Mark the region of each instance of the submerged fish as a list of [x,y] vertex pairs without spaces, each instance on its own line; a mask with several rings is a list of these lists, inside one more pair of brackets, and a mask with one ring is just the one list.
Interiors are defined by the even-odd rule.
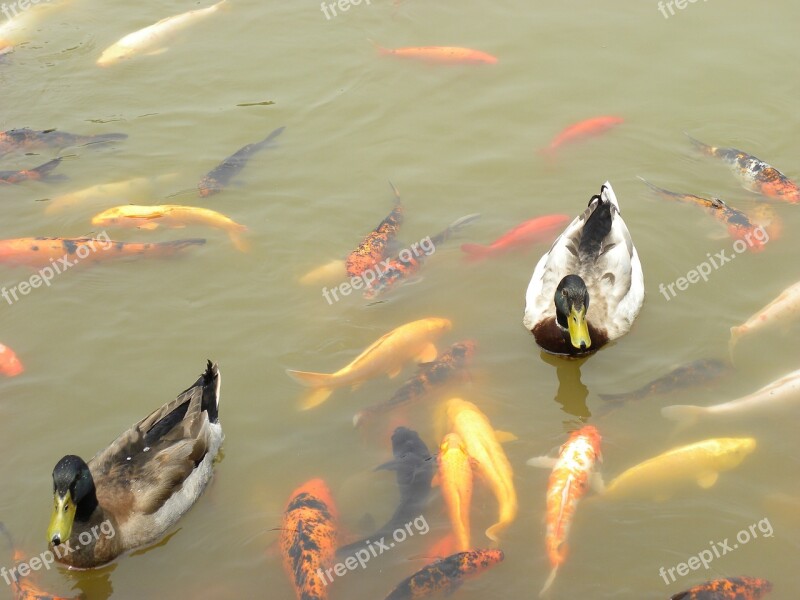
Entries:
[[16,150],[28,151],[49,148],[62,149],[67,147],[114,141],[119,141],[127,139],[127,134],[115,133],[101,134],[88,136],[73,134],[52,129],[39,131],[25,128],[0,131],[0,155]]
[[29,34],[38,28],[40,20],[49,13],[60,9],[70,4],[70,0],[53,1],[49,0],[47,2],[35,3],[27,2],[23,8],[22,2],[9,2],[2,5],[3,13],[6,17],[0,25],[0,54],[12,51],[14,45],[30,40]]
[[345,262],[346,272],[349,277],[361,276],[364,272],[374,269],[379,262],[387,258],[391,246],[396,238],[404,219],[404,209],[397,188],[390,182],[395,196],[394,207],[387,217],[371,232],[367,235],[357,248],[350,253]]
[[709,406],[679,405],[668,406],[661,409],[662,416],[668,419],[682,423],[686,426],[691,425],[703,418],[709,418],[727,416],[744,416],[782,409],[800,402],[800,370],[796,370],[750,394],[724,403]]
[[228,217],[218,212],[209,209],[190,206],[170,205],[145,206],[141,205],[121,205],[106,210],[94,216],[92,220],[93,225],[108,227],[135,227],[143,229],[156,229],[161,223],[166,227],[179,228],[195,224],[205,225],[221,229],[227,232],[237,249],[246,251],[248,246],[241,236],[243,232],[247,231],[247,227],[237,223]]
[[109,202],[118,202],[120,197],[130,201],[136,198],[150,198],[154,193],[155,184],[168,181],[174,178],[175,174],[171,173],[152,178],[140,177],[124,180],[93,185],[82,189],[55,197],[46,205],[45,214],[52,214],[69,209],[75,209],[87,206],[95,207],[107,206]]
[[426,566],[413,575],[404,580],[387,596],[385,600],[415,600],[432,596],[438,594],[448,596],[457,590],[467,578],[477,576],[504,560],[504,553],[498,549],[479,549],[471,551],[458,553],[437,561]]
[[507,251],[542,242],[552,242],[553,234],[560,232],[565,224],[572,219],[568,215],[554,214],[527,220],[508,231],[488,245],[483,245],[471,243],[462,244],[461,248],[462,252],[466,253],[469,260],[479,260],[494,257]]
[[412,47],[390,49],[374,44],[380,55],[389,55],[401,58],[406,58],[441,64],[496,64],[498,61],[497,57],[482,51],[461,47],[444,47],[440,46]]
[[63,160],[59,157],[32,169],[15,171],[0,171],[0,183],[15,184],[27,181],[45,179]]
[[266,138],[259,142],[246,145],[225,160],[206,175],[198,184],[198,192],[200,197],[207,197],[222,191],[229,183],[247,164],[250,158],[258,152],[272,145],[275,139],[284,131],[285,127],[279,127],[270,133]]
[[743,187],[748,190],[768,197],[792,203],[800,203],[800,188],[797,184],[775,168],[756,157],[734,148],[724,148],[709,146],[687,135],[690,140],[703,154],[721,159],[738,179]]
[[615,116],[599,116],[577,122],[567,127],[554,137],[550,144],[544,151],[546,153],[552,153],[563,145],[581,140],[591,136],[599,135],[611,129],[624,122],[623,118]]
[[738,466],[756,447],[756,440],[752,438],[720,438],[705,440],[673,449],[630,468],[614,479],[606,488],[604,496],[611,499],[631,498],[665,500],[691,483],[695,483],[704,489],[712,487],[718,479],[720,472],[730,470]]
[[[13,377],[21,374],[24,370],[24,366],[14,351],[3,344],[0,344],[0,374],[1,374],[7,377]],[[3,293],[3,297],[9,302],[8,293],[4,288]]]
[[325,401],[336,388],[359,385],[366,380],[385,374],[392,378],[400,373],[405,363],[413,359],[424,362],[432,361],[439,354],[434,343],[441,335],[453,326],[448,319],[436,318],[427,318],[407,323],[387,333],[373,343],[349,364],[332,374],[287,370],[287,374],[301,384],[313,388],[312,394],[305,400],[302,408],[306,410],[317,406]]
[[427,447],[416,432],[405,427],[399,427],[392,433],[392,444],[394,460],[382,465],[378,469],[395,471],[397,483],[400,493],[400,503],[387,523],[371,535],[363,539],[339,548],[336,552],[337,557],[351,556],[361,549],[366,549],[370,541],[380,543],[385,538],[389,539],[396,530],[402,530],[405,525],[424,515],[429,500],[432,482],[435,472],[435,462]]
[[441,387],[463,375],[466,368],[474,355],[476,343],[468,340],[454,344],[436,360],[420,364],[418,373],[403,384],[388,401],[372,405],[358,412],[354,418],[354,426],[358,427],[367,419],[421,399],[428,395],[436,388]]
[[458,434],[448,433],[442,442],[437,459],[439,480],[443,497],[447,506],[451,527],[456,537],[457,551],[466,551],[471,548],[470,535],[470,513],[473,483],[473,474],[471,460],[467,452],[466,446]]
[[217,12],[227,0],[221,0],[215,4],[206,8],[193,10],[177,15],[165,18],[152,25],[134,32],[125,36],[104,51],[96,64],[104,67],[132,57],[137,54],[154,55],[162,53],[168,49],[167,44],[176,33],[200,20]]
[[749,577],[728,577],[707,582],[671,596],[670,600],[762,600],[772,589],[772,584],[768,580]]
[[325,572],[333,566],[337,534],[337,512],[329,488],[322,479],[315,479],[306,483],[292,493],[284,514],[279,541],[285,571],[292,583],[298,600],[326,600],[328,596]]
[[308,272],[299,279],[299,282],[304,285],[315,285],[334,282],[343,280],[347,274],[345,261],[341,259],[335,259]]
[[732,327],[730,331],[729,351],[732,357],[736,345],[743,336],[774,324],[786,325],[800,314],[800,281],[785,289],[773,300],[749,318],[741,325]]

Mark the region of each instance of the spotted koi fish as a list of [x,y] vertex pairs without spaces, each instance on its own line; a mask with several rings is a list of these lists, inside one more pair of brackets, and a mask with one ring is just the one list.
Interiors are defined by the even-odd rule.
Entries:
[[721,159],[728,166],[744,188],[752,192],[776,199],[791,203],[800,203],[800,186],[775,168],[756,157],[734,148],[724,148],[709,146],[687,135],[690,140],[703,154]]
[[397,188],[390,182],[395,197],[393,210],[389,214],[374,230],[367,235],[357,248],[350,253],[346,260],[346,272],[349,277],[360,276],[365,272],[375,268],[382,260],[386,259],[392,243],[396,238],[404,219],[404,209]]
[[705,209],[716,219],[726,225],[730,236],[737,240],[745,240],[752,251],[757,252],[763,250],[768,237],[763,240],[761,234],[756,235],[756,230],[760,229],[761,225],[755,223],[743,212],[730,206],[718,197],[706,198],[690,194],[675,193],[656,186],[640,177],[638,178],[655,192],[667,198],[694,205]]
[[463,583],[465,579],[477,576],[504,560],[504,553],[498,549],[479,549],[471,551],[457,553],[428,565],[402,582],[387,596],[385,600],[413,600],[430,597],[435,594],[449,595],[456,591]]
[[409,404],[422,399],[431,393],[435,389],[441,387],[465,374],[465,370],[475,353],[476,345],[474,341],[468,340],[454,344],[436,360],[420,364],[418,373],[403,384],[388,401],[376,404],[366,408],[357,413],[354,418],[354,426],[359,428],[366,420],[390,411],[400,406]]
[[372,299],[393,289],[397,286],[407,281],[421,269],[427,257],[434,253],[437,247],[463,228],[479,218],[480,214],[471,214],[458,219],[445,229],[436,235],[426,239],[431,243],[427,244],[433,249],[423,252],[418,249],[413,252],[409,249],[404,249],[394,259],[390,260],[379,276],[370,282],[363,295],[368,299]]
[[285,130],[284,126],[274,130],[262,141],[244,146],[207,174],[198,184],[198,192],[200,197],[207,197],[220,192],[225,188],[233,177],[237,175],[246,165],[251,157],[261,150],[271,145],[278,136]]
[[680,593],[673,595],[669,600],[759,600],[765,597],[772,589],[772,584],[768,580],[748,577],[732,577],[707,582]]
[[28,151],[49,148],[62,149],[67,147],[106,142],[124,140],[129,136],[119,133],[113,133],[90,136],[78,135],[51,129],[38,131],[27,128],[21,128],[0,132],[0,156],[13,151]]
[[[554,582],[558,569],[565,561],[567,554],[567,540],[578,502],[586,492],[597,461],[601,460],[601,436],[594,426],[588,425],[571,433],[566,443],[561,447],[558,458],[554,462],[548,485],[546,500],[547,514],[546,547],[552,570],[539,595],[544,595]],[[542,458],[535,458],[528,461],[529,466],[542,466],[546,464]]]
[[279,543],[283,559],[283,566],[294,587],[298,600],[324,600],[328,598],[326,586],[325,569],[330,570],[334,562],[337,532],[336,523],[338,516],[329,488],[322,479],[314,479],[304,484],[292,493],[284,514]]
[[59,157],[32,169],[21,170],[17,171],[0,171],[0,183],[15,184],[27,181],[45,179],[61,162],[62,158]]

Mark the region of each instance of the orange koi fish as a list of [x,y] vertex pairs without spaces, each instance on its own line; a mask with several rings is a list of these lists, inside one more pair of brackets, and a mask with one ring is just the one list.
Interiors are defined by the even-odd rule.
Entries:
[[438,46],[418,47],[411,47],[392,49],[385,48],[373,42],[380,55],[389,55],[404,58],[419,60],[430,63],[445,64],[494,64],[498,63],[498,58],[485,52],[461,47],[442,47]]
[[466,253],[469,260],[479,260],[496,256],[510,250],[516,249],[542,242],[552,242],[553,234],[560,232],[566,223],[572,219],[569,215],[554,214],[527,220],[508,231],[488,245],[470,243],[461,245],[462,252]]
[[336,523],[338,515],[329,489],[323,480],[315,478],[293,491],[285,511],[279,540],[285,571],[294,586],[297,600],[326,600],[328,597],[325,571],[332,580],[330,571],[335,558],[337,531]]
[[62,158],[59,157],[32,169],[21,170],[17,171],[0,171],[0,183],[17,184],[25,181],[45,179],[61,162]]
[[703,154],[721,159],[738,179],[743,187],[749,191],[760,194],[764,196],[791,203],[800,203],[800,186],[775,168],[756,157],[734,148],[724,148],[709,146],[687,135],[690,140]]
[[368,234],[355,250],[350,253],[346,260],[346,272],[349,277],[360,276],[365,272],[375,268],[378,263],[386,258],[391,244],[396,238],[404,219],[404,210],[397,188],[390,182],[395,197],[393,210],[389,214],[373,231]]
[[762,600],[772,589],[772,584],[768,580],[748,577],[732,577],[707,582],[680,593],[671,596],[670,600]]
[[458,553],[437,561],[426,566],[416,573],[403,581],[387,596],[385,600],[415,600],[429,597],[435,594],[448,595],[456,591],[466,578],[478,576],[490,568],[503,561],[504,555],[500,549],[480,549],[471,551]]
[[554,137],[550,144],[542,152],[552,154],[561,146],[603,133],[611,129],[624,122],[624,118],[613,116],[598,116],[575,123],[567,127]]
[[102,134],[90,136],[78,135],[51,129],[39,131],[28,128],[21,128],[0,132],[0,156],[15,150],[24,151],[38,150],[46,148],[62,149],[68,147],[98,143],[124,140],[129,136],[125,134],[115,133]]
[[[12,349],[0,343],[0,374],[9,377],[13,377],[21,374],[24,370],[24,366]],[[6,296],[9,293],[3,289],[4,296],[8,300]]]
[[440,451],[438,455],[439,477],[443,497],[448,508],[448,512],[452,528],[456,535],[458,552],[465,552],[471,548],[470,537],[470,512],[473,484],[473,474],[470,459],[463,441],[458,434],[452,433],[446,435],[440,447]]
[[743,240],[747,242],[750,249],[754,252],[762,251],[770,236],[763,236],[764,231],[761,226],[753,223],[745,213],[730,206],[719,198],[706,198],[690,194],[682,194],[669,191],[654,185],[639,176],[639,179],[655,192],[667,198],[705,208],[713,217],[726,225],[730,236],[737,240]]
[[[561,448],[550,475],[546,497],[547,513],[546,547],[552,570],[541,591],[540,596],[545,594],[554,581],[559,567],[564,563],[567,553],[567,539],[578,502],[586,492],[590,479],[594,474],[595,463],[601,459],[601,436],[594,426],[588,425],[571,433],[567,441]],[[528,465],[541,466],[545,464],[546,459],[535,458],[528,461]]]

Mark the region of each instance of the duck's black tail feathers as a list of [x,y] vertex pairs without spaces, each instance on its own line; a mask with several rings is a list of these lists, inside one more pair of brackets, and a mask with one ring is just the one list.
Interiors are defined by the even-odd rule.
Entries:
[[579,254],[594,257],[598,256],[602,247],[602,242],[609,234],[612,228],[613,216],[613,212],[616,208],[610,200],[604,200],[600,195],[596,195],[591,198],[590,204],[596,202],[597,204],[584,225],[579,246]]

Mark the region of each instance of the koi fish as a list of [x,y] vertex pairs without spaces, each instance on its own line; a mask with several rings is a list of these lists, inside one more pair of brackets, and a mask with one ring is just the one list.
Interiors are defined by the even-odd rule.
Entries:
[[452,324],[448,319],[436,318],[427,318],[407,323],[389,332],[374,342],[348,365],[332,374],[287,370],[287,374],[301,384],[315,389],[305,401],[301,409],[306,410],[313,408],[326,401],[334,389],[347,386],[357,387],[366,380],[386,373],[391,378],[396,377],[401,371],[404,364],[412,359],[424,362],[433,361],[438,353],[434,341],[451,328]]
[[516,518],[518,507],[517,497],[513,482],[513,470],[493,428],[488,418],[472,403],[459,398],[451,398],[446,405],[446,412],[450,431],[459,435],[464,442],[469,456],[474,459],[478,470],[489,484],[499,504],[499,521],[488,528],[485,533],[492,541],[499,541],[498,534]]
[[314,285],[337,281],[344,279],[347,274],[345,261],[340,259],[335,259],[323,265],[308,272],[299,279],[299,282],[304,285]]
[[800,311],[800,281],[785,289],[774,299],[740,325],[732,327],[730,331],[729,351],[732,357],[736,345],[741,338],[747,334],[755,332],[776,322],[785,324],[795,318]]
[[394,532],[423,514],[426,510],[431,491],[435,463],[425,444],[416,432],[405,427],[399,427],[392,433],[392,444],[394,460],[380,466],[377,470],[395,470],[401,500],[394,513],[387,523],[370,536],[337,549],[336,554],[339,558],[355,555],[361,549],[366,551],[370,540],[377,541],[391,537]]
[[14,4],[9,4],[7,9],[15,14],[11,15],[4,11],[6,18],[0,27],[0,54],[12,51],[15,44],[27,41],[27,33],[37,28],[39,21],[48,13],[64,7],[71,3],[65,0],[60,2],[50,2],[38,4],[24,8]]
[[16,184],[26,181],[45,179],[61,162],[63,158],[59,157],[32,169],[15,171],[0,171],[0,183]]
[[156,55],[165,52],[168,48],[165,44],[179,31],[192,25],[196,22],[217,12],[227,0],[222,0],[207,8],[193,10],[177,15],[165,18],[152,25],[129,34],[125,36],[104,51],[97,61],[97,65],[103,67],[109,66],[139,54],[150,55]]
[[768,197],[792,203],[800,203],[800,188],[797,184],[775,168],[756,157],[734,148],[724,148],[709,146],[687,135],[690,140],[703,154],[721,159],[738,179],[743,187],[749,191]]
[[24,366],[12,349],[0,343],[0,374],[9,377],[13,377],[21,374],[24,370]]
[[220,192],[227,186],[231,179],[240,173],[252,156],[263,149],[273,145],[274,140],[284,131],[285,127],[279,127],[270,133],[266,138],[259,142],[246,145],[225,160],[206,175],[198,184],[198,192],[200,197],[207,197]]
[[120,257],[153,255],[165,257],[173,255],[190,246],[205,244],[206,239],[185,239],[166,242],[145,243],[120,242],[99,238],[56,238],[34,237],[0,240],[0,264],[25,265],[37,268],[45,266],[56,265],[58,260],[66,268],[78,263],[93,263]]
[[359,427],[367,419],[390,411],[400,406],[420,400],[429,394],[436,388],[443,386],[463,375],[465,369],[473,357],[476,347],[476,343],[468,340],[454,344],[436,360],[431,362],[420,364],[418,373],[403,384],[388,401],[373,405],[362,410],[354,416],[354,426]]
[[504,553],[498,549],[479,549],[466,552],[457,553],[432,563],[424,567],[416,573],[404,580],[387,596],[385,600],[415,600],[429,597],[436,594],[449,595],[456,591],[463,583],[465,579],[479,575],[504,560]]
[[690,405],[678,405],[668,406],[661,409],[662,416],[670,420],[677,421],[686,426],[692,425],[699,420],[706,417],[737,416],[744,416],[756,413],[760,414],[766,411],[779,410],[787,406],[796,404],[800,399],[800,370],[796,370],[750,394],[724,403],[705,407]]
[[555,214],[535,218],[525,221],[507,232],[488,245],[483,245],[471,243],[462,244],[461,248],[462,252],[466,253],[469,260],[475,261],[493,257],[510,250],[547,241],[552,241],[553,234],[561,231],[564,225],[572,219],[567,215]]
[[565,561],[567,554],[567,540],[578,503],[587,490],[591,478],[596,477],[595,466],[597,461],[601,461],[601,436],[594,426],[588,425],[571,433],[568,439],[561,448],[557,459],[551,459],[545,463],[542,457],[529,460],[528,464],[535,466],[552,463],[553,469],[549,478],[546,498],[547,514],[546,547],[552,570],[539,595],[544,595],[554,582],[559,568]]
[[53,198],[48,204],[45,210],[45,214],[53,214],[68,209],[75,209],[86,205],[93,206],[108,205],[109,201],[117,201],[121,196],[129,200],[136,198],[150,198],[154,193],[154,184],[168,181],[174,178],[177,174],[171,173],[153,178],[140,177],[108,183],[98,184]]
[[284,569],[292,583],[298,600],[326,600],[328,596],[324,572],[332,567],[335,556],[338,514],[329,489],[322,479],[314,479],[304,484],[292,493],[284,514],[279,542],[283,558]]
[[366,271],[374,269],[378,263],[386,258],[391,245],[395,240],[404,219],[404,209],[397,188],[390,182],[395,197],[393,210],[389,214],[374,230],[367,235],[357,248],[350,253],[345,262],[347,275],[351,277],[360,276]]
[[407,249],[402,250],[397,257],[387,262],[382,272],[374,279],[369,282],[363,296],[368,299],[372,299],[387,292],[406,281],[421,269],[427,257],[435,252],[436,248],[464,227],[479,218],[481,214],[471,214],[458,219],[445,229],[431,238],[427,238],[432,249],[429,253],[413,252]]
[[554,137],[548,147],[543,152],[551,154],[563,145],[571,143],[593,136],[601,134],[611,129],[624,122],[624,118],[613,116],[598,116],[575,123],[567,127]]
[[429,63],[446,64],[494,64],[498,63],[498,58],[485,52],[463,47],[443,47],[439,46],[417,47],[411,47],[392,49],[385,48],[373,42],[379,54],[424,61]]
[[452,530],[456,533],[457,547],[458,552],[468,551],[471,547],[470,536],[470,512],[473,484],[473,475],[471,461],[464,443],[458,434],[448,433],[442,442],[438,456],[438,470],[441,489],[447,508]]
[[696,482],[703,490],[712,487],[718,479],[720,472],[734,469],[751,453],[755,450],[757,444],[755,438],[719,438],[705,440],[673,449],[630,468],[613,480],[605,489],[604,496],[611,499],[631,498],[665,500],[689,483]]
[[242,232],[247,231],[247,227],[237,223],[228,217],[218,212],[208,209],[190,206],[172,205],[145,206],[141,205],[120,205],[106,210],[94,216],[91,224],[106,227],[136,227],[142,229],[155,229],[161,224],[173,228],[180,228],[187,225],[198,224],[206,225],[224,230],[228,233],[236,248],[243,252],[247,251],[248,245],[241,237]]
[[748,242],[748,247],[755,252],[762,251],[769,238],[761,240],[759,235],[755,235],[756,231],[761,229],[760,225],[753,223],[745,213],[730,206],[719,198],[706,198],[690,194],[683,194],[672,192],[656,186],[640,177],[638,178],[651,189],[664,197],[704,208],[716,219],[726,225],[729,235],[736,240],[744,240]]
[[768,580],[749,577],[731,577],[707,582],[680,593],[671,596],[670,600],[762,600],[772,589],[772,584]]
[[0,156],[16,150],[28,151],[49,148],[62,149],[66,147],[125,140],[128,136],[126,134],[116,133],[101,134],[90,136],[78,135],[51,129],[39,131],[25,128],[0,131]]

